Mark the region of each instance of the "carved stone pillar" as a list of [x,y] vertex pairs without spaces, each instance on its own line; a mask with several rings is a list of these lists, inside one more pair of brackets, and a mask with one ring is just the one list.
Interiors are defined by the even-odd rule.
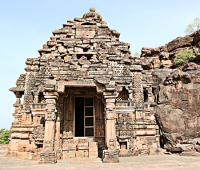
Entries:
[[136,109],[144,109],[144,99],[143,95],[142,80],[142,73],[140,72],[134,72],[133,75],[133,81],[134,95],[133,94],[136,104]]
[[57,111],[57,115],[55,127],[55,136],[54,149],[56,152],[57,159],[61,159],[61,146],[60,133],[60,129],[61,123],[60,125],[61,119],[60,120],[61,114],[60,109],[58,106]]
[[[115,118],[114,120],[115,112],[115,103],[113,102],[109,102],[107,101],[111,99],[106,99],[106,101],[105,105],[106,109],[105,114],[106,112],[106,125],[105,125],[106,127],[105,132],[106,130],[106,135],[105,133],[106,139],[106,144],[109,149],[113,149],[115,145],[115,137],[116,139],[115,130]],[[112,100],[115,101],[115,99]]]
[[[63,97],[59,97],[59,101],[60,115],[59,114],[60,118],[60,132],[64,133],[63,132],[64,128],[64,109],[63,104],[64,106],[64,98]],[[62,136],[61,133],[60,135]]]
[[19,123],[21,120],[22,115],[21,113],[22,107],[21,100],[22,94],[20,92],[16,92],[14,93],[16,97],[16,101],[13,105],[15,108],[15,110],[13,114],[14,118],[14,123]]
[[[20,99],[22,95],[21,94],[20,92],[16,91],[14,91],[14,92],[16,99],[15,103],[13,105],[15,108],[13,115],[14,116],[14,120],[12,124],[11,129],[12,131],[13,126],[17,125],[18,126],[20,125],[22,116],[21,110],[22,106]],[[17,152],[19,150],[19,146],[18,143],[20,139],[19,138],[19,132],[17,136],[16,134],[17,133],[12,132],[11,137],[10,135],[10,139],[8,147],[9,151],[8,149],[8,154],[13,152]],[[15,134],[14,136],[13,133]]]
[[[32,120],[31,109],[30,104],[33,103],[33,94],[32,94],[34,86],[35,86],[35,73],[30,71],[29,66],[26,67],[28,68],[24,69],[27,71],[26,75],[24,91],[23,110],[22,108],[22,110],[21,125],[24,126],[28,126],[32,125]],[[28,133],[27,131],[26,133]]]
[[144,122],[145,115],[144,110],[144,97],[142,83],[142,73],[140,72],[134,72],[133,75],[133,84],[134,94],[133,94],[136,105],[136,120],[141,123],[142,122]]
[[39,99],[39,91],[35,91],[33,92],[34,98],[33,103],[38,103]]
[[103,162],[107,163],[112,162],[119,162],[118,156],[118,152],[116,146],[116,140],[115,123],[115,99],[118,95],[118,93],[116,92],[104,92],[105,104],[105,139],[106,145],[108,149],[103,151]]
[[30,103],[34,102],[33,101],[33,97],[32,92],[35,81],[34,83],[35,76],[34,78],[34,73],[30,72],[27,72],[26,75],[25,84],[24,99],[23,104],[23,108],[25,112],[30,112]]
[[[56,129],[55,136],[55,140],[59,140],[60,138],[60,112],[58,108],[58,110],[56,122]],[[61,147],[56,146],[59,148]]]
[[16,101],[15,104],[21,104],[21,100],[22,94],[20,92],[16,92],[14,93],[16,97]]
[[154,102],[153,98],[152,87],[151,86],[147,88],[148,96],[148,102]]
[[55,129],[56,111],[57,113],[56,106],[56,100],[58,96],[58,93],[56,92],[44,92],[44,97],[46,101],[46,106],[45,123],[45,130],[43,147],[43,151],[40,156],[40,163],[56,163],[56,154],[54,149],[55,135]]

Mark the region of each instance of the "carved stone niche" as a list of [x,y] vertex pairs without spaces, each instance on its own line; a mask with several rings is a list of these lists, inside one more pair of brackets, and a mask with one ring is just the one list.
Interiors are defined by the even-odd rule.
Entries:
[[120,145],[120,149],[125,150],[129,150],[129,142],[130,136],[118,136],[118,140]]

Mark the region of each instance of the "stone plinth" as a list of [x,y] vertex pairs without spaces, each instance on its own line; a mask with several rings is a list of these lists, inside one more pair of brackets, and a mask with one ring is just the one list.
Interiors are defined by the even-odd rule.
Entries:
[[119,152],[118,150],[104,150],[103,153],[103,163],[118,163],[119,161],[119,160],[118,156]]
[[56,153],[52,151],[44,151],[46,152],[42,152],[40,155],[40,162],[38,163],[43,164],[53,164],[57,162],[56,157]]

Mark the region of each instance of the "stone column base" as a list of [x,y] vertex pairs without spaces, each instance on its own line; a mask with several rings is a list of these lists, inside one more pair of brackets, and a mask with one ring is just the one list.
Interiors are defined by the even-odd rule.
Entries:
[[119,161],[119,160],[118,156],[119,152],[118,150],[104,150],[103,153],[103,163],[118,163]]
[[40,160],[39,164],[55,164],[57,161],[56,157],[56,153],[53,151],[46,151],[41,153],[40,154]]
[[60,150],[56,150],[56,160],[58,160],[62,159],[62,151]]

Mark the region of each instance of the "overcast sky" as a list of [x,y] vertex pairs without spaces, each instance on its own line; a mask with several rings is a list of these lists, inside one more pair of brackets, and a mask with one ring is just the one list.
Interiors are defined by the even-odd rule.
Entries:
[[8,91],[9,87],[14,87],[17,79],[21,73],[25,73],[24,69],[26,57],[27,58],[39,57],[38,51],[49,38],[52,34],[52,30],[59,29],[68,20],[72,20],[76,17],[81,17],[84,13],[88,12],[90,7],[95,7],[97,12],[101,14],[104,21],[107,21],[109,28],[114,29],[121,33],[120,40],[131,44],[131,51],[133,55],[137,50],[139,53],[142,47],[155,47],[163,45],[179,36],[185,36],[184,31],[188,24],[193,22],[194,18],[199,17],[200,19],[200,0],[122,0],[41,0],[0,0],[0,55],[1,59],[0,76],[1,80],[0,87],[0,128],[10,128],[13,118],[12,114],[14,111],[13,103],[15,102],[15,97],[13,93]]

